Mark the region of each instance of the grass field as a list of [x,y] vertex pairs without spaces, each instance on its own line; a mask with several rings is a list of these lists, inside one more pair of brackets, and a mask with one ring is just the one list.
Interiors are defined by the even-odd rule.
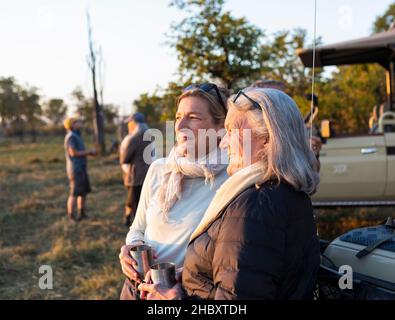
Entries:
[[[121,223],[124,193],[117,157],[109,157],[90,159],[88,168],[93,191],[88,198],[88,213],[91,218],[76,225],[70,224],[66,218],[66,200],[68,192],[68,186],[65,169],[62,138],[47,140],[40,139],[38,144],[3,143],[0,148],[0,299],[118,299],[123,280],[118,260],[119,249],[123,243],[127,230]],[[38,286],[39,266],[45,264],[52,266],[54,279],[53,290],[40,290]]]
[[[110,156],[90,159],[88,168],[93,191],[88,198],[88,213],[92,219],[71,225],[66,218],[65,210],[68,187],[65,168],[62,137],[49,139],[40,138],[37,144],[13,142],[0,142],[0,299],[118,299],[123,280],[118,260],[119,250],[124,241],[127,229],[121,222],[123,211],[124,192],[117,156]],[[331,239],[345,231],[363,225],[370,225],[382,220],[393,213],[393,209],[371,209],[343,210],[332,211],[316,211],[320,237],[327,239]],[[41,290],[38,286],[39,276],[39,267],[44,264],[53,266],[54,290]]]

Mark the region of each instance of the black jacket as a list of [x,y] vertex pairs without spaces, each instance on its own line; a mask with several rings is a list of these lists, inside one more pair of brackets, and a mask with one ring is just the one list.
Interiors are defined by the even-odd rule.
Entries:
[[311,201],[308,195],[302,192],[297,192],[293,187],[284,183],[276,184],[272,182],[266,182],[260,186],[248,188],[232,201],[220,216],[210,225],[206,231],[191,242],[187,250],[182,278],[184,289],[189,297],[209,299],[311,299],[320,260],[319,242],[316,231]]

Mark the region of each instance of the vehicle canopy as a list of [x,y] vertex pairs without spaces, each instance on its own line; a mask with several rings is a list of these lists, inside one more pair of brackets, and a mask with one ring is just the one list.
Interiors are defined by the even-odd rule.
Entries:
[[[395,40],[395,27],[390,30],[362,38],[323,46],[319,46],[315,48],[315,67],[321,67],[335,65],[346,65],[372,63],[377,63],[386,68],[388,105],[390,110],[395,110],[394,86]],[[313,67],[313,49],[299,49],[297,53],[305,67]]]

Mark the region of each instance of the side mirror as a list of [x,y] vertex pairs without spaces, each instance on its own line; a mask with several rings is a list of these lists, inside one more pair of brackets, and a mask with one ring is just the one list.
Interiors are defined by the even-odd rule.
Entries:
[[326,138],[324,139],[330,138],[331,134],[330,126],[331,126],[330,120],[322,120],[321,123],[321,134],[322,138]]

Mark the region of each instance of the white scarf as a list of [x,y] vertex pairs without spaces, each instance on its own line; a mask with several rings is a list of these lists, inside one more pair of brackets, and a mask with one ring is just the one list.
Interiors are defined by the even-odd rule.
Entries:
[[206,211],[200,223],[190,237],[190,242],[207,230],[207,229],[217,218],[228,205],[243,191],[252,186],[263,182],[263,178],[265,170],[264,164],[261,162],[257,162],[237,172],[233,175],[229,177],[217,191],[214,197]]
[[205,183],[211,182],[210,183],[212,187],[216,175],[221,172],[226,168],[226,164],[220,161],[228,158],[225,151],[217,148],[208,154],[196,160],[192,160],[180,155],[181,149],[174,147],[166,160],[166,168],[163,174],[163,178],[161,184],[158,195],[158,199],[165,219],[167,219],[170,210],[176,202],[182,198],[182,183],[185,176],[193,178],[200,177],[205,177]]

